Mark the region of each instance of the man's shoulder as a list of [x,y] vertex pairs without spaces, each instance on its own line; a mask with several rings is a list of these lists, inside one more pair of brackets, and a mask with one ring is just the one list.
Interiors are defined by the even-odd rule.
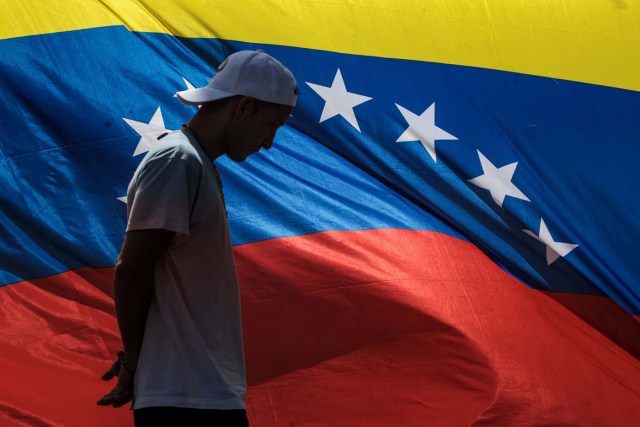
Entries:
[[196,149],[185,134],[180,131],[173,131],[160,138],[159,140],[155,141],[148,154],[148,160],[165,159],[180,159],[190,161],[199,159],[198,153]]
[[138,166],[133,178],[137,180],[143,176],[165,175],[167,170],[171,170],[175,174],[179,170],[185,169],[190,171],[187,175],[194,173],[199,177],[204,165],[204,160],[187,136],[180,131],[173,131],[153,143],[148,152]]

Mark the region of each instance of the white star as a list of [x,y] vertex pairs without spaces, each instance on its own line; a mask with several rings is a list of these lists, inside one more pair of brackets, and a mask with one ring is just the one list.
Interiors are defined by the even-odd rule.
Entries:
[[117,197],[117,201],[118,200],[126,204],[127,204],[127,197],[125,196],[121,196],[123,197]]
[[399,105],[395,104],[409,125],[409,126],[395,142],[420,141],[435,162],[436,162],[435,140],[457,140],[458,138],[435,126],[435,101],[419,116]]
[[141,137],[135,150],[133,155],[134,157],[140,154],[147,152],[157,140],[157,137],[164,133],[169,132],[165,127],[160,107],[159,106],[149,123],[140,122],[124,118],[122,119],[137,132]]
[[543,219],[541,219],[540,225],[539,236],[529,230],[521,230],[535,238],[546,245],[546,256],[547,264],[550,265],[560,257],[564,257],[579,246],[574,244],[559,242],[554,241]]
[[331,87],[327,87],[307,82],[306,83],[320,96],[326,101],[320,119],[320,123],[337,115],[341,116],[356,129],[360,132],[360,130],[353,108],[373,98],[348,92],[341,74],[340,69],[338,69]]
[[469,180],[472,183],[482,188],[489,190],[494,201],[501,207],[506,196],[509,196],[528,201],[530,201],[511,181],[518,163],[516,162],[497,168],[477,149],[484,174]]

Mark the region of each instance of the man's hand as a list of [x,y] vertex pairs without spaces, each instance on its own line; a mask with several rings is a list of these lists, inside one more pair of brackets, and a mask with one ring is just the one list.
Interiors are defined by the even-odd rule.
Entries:
[[134,374],[129,370],[124,362],[124,352],[119,350],[117,359],[112,365],[110,369],[105,372],[101,378],[102,380],[107,381],[117,376],[118,377],[118,381],[115,387],[98,401],[97,404],[101,406],[112,406],[115,408],[122,406],[133,399],[133,388]]
[[124,360],[124,351],[120,350],[117,354],[117,358],[112,365],[109,370],[108,370],[102,375],[101,379],[105,381],[111,380],[113,378],[119,376],[121,365],[122,360]]

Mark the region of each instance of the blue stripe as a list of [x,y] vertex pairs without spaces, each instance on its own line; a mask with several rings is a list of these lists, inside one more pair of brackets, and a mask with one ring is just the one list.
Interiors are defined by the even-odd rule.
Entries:
[[[235,245],[330,230],[357,230],[390,227],[438,231],[470,240],[515,276],[531,286],[552,290],[610,295],[632,312],[640,313],[639,267],[632,258],[640,232],[634,213],[640,208],[637,180],[640,93],[630,91],[483,69],[356,56],[276,46],[262,46],[212,40],[184,40],[164,35],[130,33],[122,26],[0,41],[3,78],[0,83],[2,129],[0,247],[3,284],[54,274],[82,266],[112,266],[123,238],[126,206],[115,198],[125,194],[128,181],[141,157],[131,157],[140,138],[121,118],[148,122],[157,107],[161,107],[167,129],[176,129],[196,110],[179,103],[172,93],[184,89],[182,75],[195,85],[205,85],[213,69],[232,49],[263,48],[286,64],[297,75],[302,93],[289,125],[279,132],[274,148],[239,165],[220,158]],[[355,109],[361,133],[339,116],[318,123],[324,102],[305,82],[329,86],[339,67],[349,91],[373,98]],[[436,141],[438,160],[435,164],[419,142],[395,142],[407,126],[395,103],[419,115],[435,101],[437,126],[458,137],[458,141]],[[507,197],[502,208],[494,204],[488,192],[466,181],[482,174],[477,149],[498,167],[518,161],[513,181],[529,198],[530,202]],[[579,248],[547,267],[544,246],[522,232],[523,227],[537,232],[543,217],[555,240],[579,244]]]

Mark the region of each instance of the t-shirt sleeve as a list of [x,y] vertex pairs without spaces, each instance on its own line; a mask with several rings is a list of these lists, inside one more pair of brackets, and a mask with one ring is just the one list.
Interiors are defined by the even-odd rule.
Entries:
[[186,160],[179,158],[157,158],[149,161],[139,172],[135,178],[134,186],[129,190],[135,192],[127,197],[130,204],[127,231],[146,229],[163,229],[175,232],[178,238],[183,238],[189,236],[190,194],[190,189],[196,180],[193,168]]

